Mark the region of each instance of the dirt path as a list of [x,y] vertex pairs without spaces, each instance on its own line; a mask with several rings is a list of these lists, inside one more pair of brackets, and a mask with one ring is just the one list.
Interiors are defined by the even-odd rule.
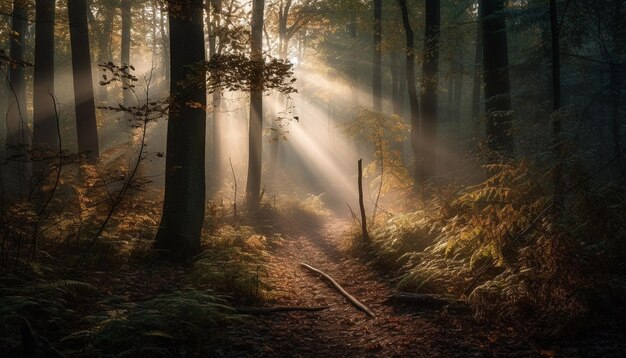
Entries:
[[[521,341],[514,331],[506,327],[498,329],[481,325],[468,315],[457,315],[439,310],[418,310],[385,302],[392,289],[387,280],[360,260],[348,257],[338,248],[339,240],[338,235],[327,228],[322,230],[286,239],[283,245],[276,250],[268,268],[270,281],[274,289],[274,297],[270,304],[278,306],[315,306],[330,305],[331,309],[314,313],[301,312],[283,313],[255,318],[244,327],[239,327],[232,333],[241,338],[241,345],[228,355],[238,356],[341,357],[356,356],[407,357],[438,356],[446,357],[499,356],[539,356],[542,352]],[[350,293],[375,312],[376,318],[370,318],[356,309],[327,283],[315,274],[298,266],[302,262],[306,262],[330,275]]]

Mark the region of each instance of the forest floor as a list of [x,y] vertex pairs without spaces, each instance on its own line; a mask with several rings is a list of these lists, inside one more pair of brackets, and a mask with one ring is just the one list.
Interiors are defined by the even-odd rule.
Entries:
[[[393,290],[393,279],[374,269],[366,262],[347,253],[343,247],[341,233],[345,228],[345,223],[332,222],[317,228],[309,227],[306,234],[290,235],[273,254],[268,265],[268,278],[273,288],[273,296],[267,303],[272,306],[300,306],[304,307],[327,306],[331,308],[317,312],[299,312],[279,313],[254,317],[243,326],[235,327],[229,332],[238,342],[226,356],[355,357],[471,357],[495,356],[520,357],[620,356],[626,350],[618,332],[595,334],[591,338],[554,342],[529,338],[527,334],[505,323],[499,325],[478,321],[469,312],[455,313],[443,308],[432,309],[408,306],[388,300]],[[331,276],[349,293],[366,305],[377,317],[371,318],[354,306],[320,276],[300,266],[303,261]]]

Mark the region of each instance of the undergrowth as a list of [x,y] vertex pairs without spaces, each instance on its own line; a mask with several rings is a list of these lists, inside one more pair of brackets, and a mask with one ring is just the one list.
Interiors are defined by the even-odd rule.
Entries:
[[624,245],[626,197],[618,184],[601,187],[590,184],[573,190],[556,205],[550,191],[541,187],[538,172],[524,160],[488,166],[489,178],[475,186],[461,188],[449,187],[424,204],[425,210],[395,215],[386,221],[379,221],[370,228],[371,241],[364,244],[356,224],[347,235],[354,246],[369,253],[367,257],[376,263],[399,273],[398,290],[427,293],[442,293],[465,297],[474,308],[477,316],[484,318],[534,323],[526,326],[543,329],[548,334],[567,333],[574,327],[586,327],[581,323],[598,313],[621,311],[624,300]]

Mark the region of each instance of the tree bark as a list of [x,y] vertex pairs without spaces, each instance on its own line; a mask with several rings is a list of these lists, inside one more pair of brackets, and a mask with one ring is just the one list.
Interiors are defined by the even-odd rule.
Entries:
[[418,180],[423,189],[427,180],[433,177],[436,173],[436,157],[437,153],[436,148],[437,142],[436,137],[437,133],[438,109],[438,72],[439,50],[440,24],[440,0],[426,0],[425,19],[424,56],[422,75],[421,110],[420,151],[420,159],[418,162]]
[[503,12],[504,6],[504,0],[481,0],[480,5],[483,9],[482,19],[483,45],[483,65],[485,89],[485,112],[487,117],[486,128],[487,146],[493,156],[506,157],[513,154],[513,139],[511,131],[512,121],[510,91],[510,82],[508,66],[508,49],[505,17]]
[[373,37],[374,41],[373,64],[373,109],[377,112],[382,112],[382,51],[381,47],[382,37],[382,0],[374,0],[374,26]]
[[[36,0],[35,48],[33,111],[33,152],[36,157],[58,149],[58,141],[54,97],[54,38],[55,16],[55,0]],[[39,180],[46,167],[46,163],[35,161],[34,174],[34,179]]]
[[96,119],[94,95],[92,76],[87,17],[87,8],[85,0],[67,0],[69,22],[73,76],[76,121],[78,144],[78,148],[79,152],[85,154],[88,161],[93,162],[97,161],[99,154],[98,132]]
[[262,67],[264,61],[262,51],[262,42],[265,0],[253,0],[252,7],[251,32],[251,60],[257,63],[257,68],[252,75],[250,98],[249,142],[249,155],[247,179],[246,194],[246,199],[249,216],[259,211],[260,200],[262,153],[262,133],[263,111],[263,78]]
[[406,0],[398,0],[402,15],[404,30],[405,28],[407,50],[406,48],[406,78],[408,95],[409,99],[411,118],[411,125],[410,142],[412,150],[414,166],[413,175],[414,183],[417,184],[418,180],[418,159],[420,154],[419,141],[419,105],[416,86],[415,63],[414,32],[411,26],[408,13],[408,9]]
[[[200,237],[204,219],[205,205],[205,171],[206,89],[203,72],[199,70],[205,59],[205,46],[202,14],[203,10],[202,0],[192,0],[186,1],[170,0],[168,8],[171,59],[170,110],[168,123],[165,185],[165,193],[162,216],[154,245],[156,249],[163,250],[163,257],[173,261],[187,261],[200,252]],[[188,81],[189,77],[197,80]]]

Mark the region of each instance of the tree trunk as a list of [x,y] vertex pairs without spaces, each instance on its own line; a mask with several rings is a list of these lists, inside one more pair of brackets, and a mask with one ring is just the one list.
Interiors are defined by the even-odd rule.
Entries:
[[414,183],[417,183],[418,177],[418,169],[417,162],[420,154],[419,150],[419,105],[416,86],[415,65],[414,34],[409,20],[407,3],[406,0],[398,0],[401,9],[404,29],[405,29],[407,49],[406,50],[406,76],[407,88],[409,99],[411,118],[411,127],[410,140],[413,156],[414,166],[413,175]]
[[441,119],[450,122],[454,122],[454,112],[453,108],[455,103],[454,98],[455,92],[454,88],[455,83],[454,78],[454,70],[455,69],[454,65],[451,67],[449,75],[447,79],[447,105],[445,109],[444,114]]
[[85,0],[67,0],[69,22],[73,76],[76,121],[78,145],[79,152],[85,154],[88,161],[93,162],[97,161],[99,154],[99,147],[92,76],[87,17],[87,8]]
[[262,152],[263,92],[263,76],[262,69],[263,63],[262,42],[265,0],[253,0],[252,7],[251,34],[251,60],[259,65],[252,75],[251,85],[250,100],[249,139],[249,155],[247,179],[246,194],[246,199],[249,216],[259,211],[260,199]]
[[513,154],[513,139],[511,131],[512,121],[510,91],[510,82],[508,66],[508,49],[505,17],[503,12],[504,6],[504,0],[481,0],[480,5],[483,9],[482,23],[483,39],[483,51],[485,94],[485,112],[487,116],[486,128],[487,146],[491,153],[498,156],[509,156]]
[[436,148],[436,134],[438,115],[438,67],[439,47],[440,25],[440,0],[426,0],[425,19],[424,56],[422,75],[421,110],[420,152],[421,156],[418,165],[419,170],[418,177],[419,182],[423,188],[426,182],[436,174],[436,157],[437,153]]
[[462,63],[460,58],[457,64],[457,68],[456,75],[454,79],[455,81],[454,90],[455,88],[454,99],[454,120],[456,123],[460,123],[462,115],[462,105],[463,83],[463,79],[464,67]]
[[555,144],[559,144],[560,140],[561,122],[558,112],[562,105],[561,105],[560,54],[560,40],[559,27],[557,15],[557,7],[556,0],[550,0],[549,8],[551,29],[552,51],[552,89],[553,111],[556,115],[552,123],[552,130]]
[[482,6],[478,5],[478,17],[476,33],[474,69],[472,92],[472,114],[473,127],[472,125],[474,139],[475,143],[478,143],[479,133],[478,134],[479,120],[481,113],[480,106],[482,87],[483,48],[481,18],[482,20]]
[[[101,31],[98,35],[97,39],[98,43],[98,64],[103,64],[112,60],[112,57],[110,49],[111,45],[111,36],[114,16],[115,12],[108,2],[104,2],[103,5],[105,8],[105,17],[102,24]],[[108,98],[108,86],[98,86],[98,99],[100,104],[107,104]]]
[[205,209],[205,143],[206,117],[204,108],[206,104],[206,85],[204,81],[189,81],[188,78],[204,78],[204,74],[198,72],[205,59],[205,52],[202,14],[204,9],[201,0],[177,1],[178,11],[174,12],[170,3],[168,16],[170,33],[171,79],[170,90],[171,104],[168,122],[165,185],[165,193],[162,216],[155,242],[155,248],[163,251],[163,256],[173,261],[187,261],[200,252],[200,241]]
[[[350,72],[351,78],[350,84],[351,92],[351,106],[355,117],[357,112],[357,108],[359,104],[358,92],[359,72],[357,64],[358,60],[358,55],[357,51],[352,51],[350,60],[351,62],[351,68]],[[357,20],[355,12],[353,12],[353,17],[349,27],[351,41],[351,45],[356,49],[357,43]]]
[[[122,65],[130,65],[131,29],[132,24],[131,21],[131,0],[121,0],[121,17],[122,21],[121,36],[121,56],[120,60]],[[132,93],[129,87],[123,90],[123,105],[127,107],[131,106]],[[126,133],[129,129],[128,123],[132,116],[124,111],[123,122],[121,125],[121,130]],[[128,138],[124,135],[124,140],[128,139],[132,140],[132,137]]]
[[[27,124],[26,93],[24,66],[18,64],[9,66],[8,107],[6,117],[6,136],[7,156],[14,159],[7,164],[3,171],[4,193],[11,198],[21,197],[26,193],[27,159],[27,148],[29,136]],[[24,1],[17,0],[13,2],[12,21],[12,29],[13,33],[10,37],[10,48],[9,56],[16,61],[24,61],[25,44],[27,25],[27,13]]]
[[[623,91],[623,71],[625,70],[615,63],[610,63],[610,82],[612,97],[612,123],[613,145],[613,153],[616,157],[619,156],[622,150],[622,135],[623,117],[624,109],[622,105],[622,100],[621,96]],[[624,22],[624,2],[620,0],[613,0],[614,27],[613,32],[613,55],[614,61],[621,61],[619,59],[624,59],[624,54],[626,51],[624,48],[624,42],[626,39],[626,25]],[[619,160],[618,165],[619,174],[623,177],[625,173],[624,160]]]
[[381,47],[382,43],[382,0],[374,0],[374,29],[373,36],[374,42],[373,65],[373,109],[377,112],[382,112],[382,51]]
[[404,100],[406,88],[406,83],[405,79],[406,75],[406,70],[405,65],[402,65],[401,56],[399,52],[394,52],[390,55],[391,63],[391,67],[392,79],[394,84],[392,85],[393,91],[392,95],[393,109],[393,113],[402,117],[404,116]]
[[[212,93],[213,136],[212,147],[212,163],[213,187],[217,187],[221,181],[222,175],[223,160],[222,155],[222,124],[223,118],[221,110],[222,91],[217,90]],[[211,0],[212,10],[210,13],[211,18],[209,30],[209,53],[210,57],[221,54],[221,44],[218,50],[217,43],[219,31],[221,24],[221,20],[222,0]]]
[[[55,16],[55,0],[36,0],[35,49],[33,111],[33,148],[35,157],[57,150],[58,142],[57,128],[54,98],[54,38]],[[47,163],[35,161],[34,173],[34,178],[38,181],[45,169]]]
[[170,57],[169,34],[167,31],[165,24],[165,19],[166,7],[164,4],[160,6],[160,22],[159,20],[161,38],[162,42],[163,68],[163,72],[165,79],[165,86],[169,86],[171,77],[170,72],[171,67],[170,62]]

